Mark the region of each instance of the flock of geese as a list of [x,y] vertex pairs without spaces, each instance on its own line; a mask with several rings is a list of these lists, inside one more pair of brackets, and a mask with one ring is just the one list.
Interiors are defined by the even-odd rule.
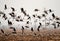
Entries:
[[[16,11],[14,7],[11,7],[12,12],[8,14],[14,19],[15,19],[15,21],[20,22],[24,22],[24,19],[21,19],[21,16],[18,16],[16,20],[16,17],[16,16],[14,12]],[[60,19],[59,17],[55,17],[57,16],[53,13],[51,14],[53,15],[51,15],[53,19],[48,20],[51,21],[49,20],[53,21],[51,20],[57,20],[52,24],[51,25],[55,26],[54,27],[55,30],[57,27],[60,27],[60,21],[59,23]],[[50,8],[49,10],[45,10],[44,11],[43,10],[44,14],[42,14],[42,17],[38,15],[39,16],[33,15],[32,15],[35,19],[36,17],[40,20],[43,16],[45,19],[46,20],[46,16],[50,13],[53,12]],[[8,19],[8,18],[4,12],[0,11],[0,16],[3,15],[2,18],[5,18],[3,19],[7,20],[9,26],[13,25],[13,23],[9,20]],[[22,11],[20,12],[24,14],[23,15],[28,17],[27,20],[29,20],[30,19],[31,21],[31,16],[25,12],[24,8],[19,9]],[[39,32],[42,25],[43,24],[39,22],[39,26],[37,28],[38,33]],[[30,27],[28,26],[23,27],[25,26],[21,26],[22,30],[22,35],[24,32],[25,27],[28,28]],[[15,28],[14,27],[10,27],[11,30],[12,28],[14,32],[11,33],[17,33]],[[6,4],[5,3],[4,10],[7,10],[8,8]],[[5,33],[3,29],[0,29],[0,31],[4,34]],[[35,12],[38,12],[40,10],[38,9],[34,9]],[[32,26],[31,29],[32,33],[34,30]],[[29,24],[29,21],[27,21],[26,24]],[[56,27],[56,22],[58,25]],[[49,26],[50,23],[47,23]],[[45,22],[46,25],[46,21],[45,20]],[[49,13],[47,12],[49,11]],[[0,23],[1,25],[1,21]],[[36,22],[36,21],[35,20],[35,22]]]

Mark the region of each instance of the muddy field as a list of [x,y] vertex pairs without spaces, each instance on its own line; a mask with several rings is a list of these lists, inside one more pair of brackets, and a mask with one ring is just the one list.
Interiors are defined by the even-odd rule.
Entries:
[[0,32],[0,41],[60,41],[60,29],[56,29],[52,30],[42,30],[39,32],[35,32],[35,35],[34,32],[29,34],[24,34],[22,35],[21,33],[17,34],[19,33],[15,34],[1,34]]

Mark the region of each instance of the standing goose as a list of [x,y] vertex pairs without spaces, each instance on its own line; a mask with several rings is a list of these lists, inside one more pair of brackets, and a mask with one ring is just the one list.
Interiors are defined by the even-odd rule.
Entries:
[[13,29],[13,32],[11,33],[16,34],[16,29],[14,27],[10,27],[10,29]]
[[2,29],[1,30],[1,31],[4,35],[4,30]]
[[34,31],[32,26],[31,29],[32,33]]
[[22,25],[22,36],[24,32],[24,27]]

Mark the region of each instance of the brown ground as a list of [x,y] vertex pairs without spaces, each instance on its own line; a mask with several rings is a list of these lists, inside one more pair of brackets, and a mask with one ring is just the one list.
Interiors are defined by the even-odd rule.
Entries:
[[39,32],[34,32],[38,35],[33,35],[35,34],[31,33],[29,35],[23,34],[25,35],[21,35],[21,33],[19,34],[9,34],[11,35],[0,34],[0,41],[60,41],[60,29],[57,29],[53,30],[42,30]]

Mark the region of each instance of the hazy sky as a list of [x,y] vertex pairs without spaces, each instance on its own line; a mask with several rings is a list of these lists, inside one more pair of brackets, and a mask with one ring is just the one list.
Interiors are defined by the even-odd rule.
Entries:
[[20,7],[23,7],[29,11],[30,10],[31,12],[34,8],[38,8],[41,9],[45,8],[49,9],[50,8],[54,10],[56,15],[60,16],[59,12],[60,14],[60,3],[59,5],[60,1],[60,0],[0,0],[0,9],[3,9],[4,8],[4,4],[8,4],[7,5],[10,9],[11,6],[17,8],[15,9],[20,9]]

